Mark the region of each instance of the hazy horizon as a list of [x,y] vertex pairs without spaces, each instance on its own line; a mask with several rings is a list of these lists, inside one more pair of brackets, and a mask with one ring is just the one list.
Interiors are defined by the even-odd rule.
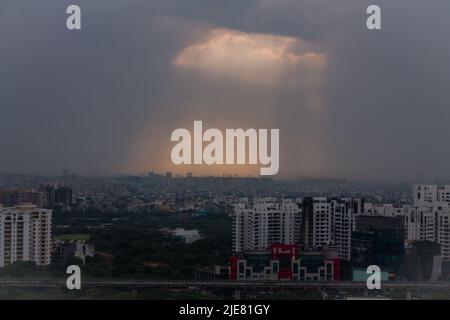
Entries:
[[[341,180],[348,183],[388,184],[450,184],[450,179],[410,180],[400,180],[360,179],[352,179],[344,177],[322,176],[291,176],[287,177],[278,175],[271,176],[251,175],[241,175],[234,173],[225,173],[205,174],[193,174],[192,177],[209,178],[209,177],[220,178],[224,177],[231,178],[247,178],[266,179],[280,181],[317,180]],[[155,175],[164,176],[169,172],[171,173],[173,178],[183,178],[187,177],[187,174],[192,172],[175,173],[170,171],[153,171],[151,170],[147,172],[92,172],[88,173],[68,172],[68,177],[73,176],[87,178],[108,178],[131,177],[147,178],[152,171]],[[47,178],[64,178],[64,174],[61,172],[50,172],[9,172],[11,173],[0,172],[0,176],[25,176]]]

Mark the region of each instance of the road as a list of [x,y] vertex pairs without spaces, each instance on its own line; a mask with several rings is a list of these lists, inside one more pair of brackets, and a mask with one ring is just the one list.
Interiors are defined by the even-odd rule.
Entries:
[[[175,281],[127,280],[82,280],[82,287],[113,287],[136,288],[171,288],[175,289],[188,288],[200,288],[204,289],[223,288],[251,288],[272,289],[276,288],[293,289],[365,289],[367,285],[363,282],[349,282],[345,281],[333,282],[305,282],[283,281],[231,281],[221,280],[199,281],[192,280],[182,281]],[[25,288],[28,287],[45,288],[54,287],[66,287],[66,280],[40,279],[24,279],[18,280],[4,279],[0,279],[0,288],[11,287]],[[419,289],[450,290],[450,282],[382,282],[382,288],[387,289]]]

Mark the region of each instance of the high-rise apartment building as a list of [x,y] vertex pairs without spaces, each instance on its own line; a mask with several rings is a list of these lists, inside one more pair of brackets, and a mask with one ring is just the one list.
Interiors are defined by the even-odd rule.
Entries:
[[389,217],[401,216],[403,211],[402,207],[397,207],[392,204],[374,204],[369,202],[365,202],[364,205],[364,215],[380,216]]
[[438,185],[436,184],[432,185],[418,184],[413,186],[413,193],[414,205],[418,206],[431,205],[450,205],[450,185]]
[[332,242],[338,253],[339,258],[348,261],[351,259],[351,237],[352,233],[356,228],[356,217],[362,214],[363,210],[363,199],[347,198],[342,198],[338,199],[330,199],[330,209],[332,213],[331,236]]
[[64,186],[46,186],[42,188],[45,195],[45,208],[52,209],[59,209],[63,211],[71,211],[73,193],[72,189],[68,187]]
[[45,207],[45,194],[39,191],[22,189],[7,189],[5,190],[0,190],[0,205],[7,207],[12,207],[18,205],[28,203],[26,204],[31,204],[35,205],[40,208]]
[[265,250],[273,244],[279,243],[288,244],[292,244],[296,242],[295,235],[295,226],[301,213],[297,204],[292,199],[284,199],[280,200],[269,198],[255,198],[252,202],[245,200],[235,205],[233,220],[233,252],[241,252],[248,251]]
[[404,206],[403,209],[405,219],[406,235],[405,239],[407,243],[412,241],[421,240],[426,240],[441,244],[441,255],[443,260],[450,260],[450,207],[446,206]]
[[46,265],[50,263],[51,247],[51,226],[52,210],[38,208],[33,205],[20,205],[13,207],[0,207],[0,268],[18,261],[33,261],[38,265]]
[[313,200],[313,225],[312,248],[319,248],[323,246],[330,245],[332,242],[332,215],[331,204],[326,197],[314,197]]
[[297,199],[302,213],[301,230],[300,242],[304,248],[317,250],[326,247],[333,246],[337,251],[340,259],[350,260],[351,252],[351,234],[355,227],[355,216],[363,213],[363,203],[362,199],[352,198],[337,198],[316,197],[312,198],[307,198]]

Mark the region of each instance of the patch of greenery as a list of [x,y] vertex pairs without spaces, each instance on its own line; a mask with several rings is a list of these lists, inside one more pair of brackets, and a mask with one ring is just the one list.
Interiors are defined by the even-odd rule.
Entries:
[[74,241],[79,240],[86,241],[90,239],[90,235],[88,234],[81,234],[77,233],[79,234],[63,234],[55,236],[54,238],[58,240],[65,240]]
[[[86,264],[81,266],[83,275],[90,278],[157,279],[195,279],[199,273],[204,274],[212,270],[215,265],[226,263],[231,254],[231,240],[232,226],[231,219],[226,213],[218,213],[197,217],[192,217],[186,214],[168,213],[150,213],[145,214],[125,212],[102,213],[94,212],[55,214],[54,220],[54,232],[56,239],[83,240],[89,235],[89,241],[95,245],[96,257],[86,259]],[[191,244],[185,244],[161,232],[161,228],[171,228],[198,229],[203,238]],[[55,256],[52,260],[52,269],[58,269],[62,272],[66,262]]]

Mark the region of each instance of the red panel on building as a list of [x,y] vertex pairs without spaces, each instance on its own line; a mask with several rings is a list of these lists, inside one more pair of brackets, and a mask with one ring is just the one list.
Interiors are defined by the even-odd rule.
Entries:
[[230,271],[229,276],[230,280],[237,280],[237,267],[238,257],[234,256],[230,258]]
[[296,256],[298,248],[298,245],[294,244],[274,244],[271,246],[272,258],[273,259],[277,259],[282,255],[287,255],[291,257],[292,258]]
[[333,265],[334,277],[334,281],[339,281],[341,279],[340,272],[340,260],[338,258],[334,258],[336,259],[333,259]]
[[274,244],[271,246],[272,260],[279,260],[278,280],[292,280],[293,276],[292,269],[292,260],[296,258],[297,251],[299,246],[295,244]]

